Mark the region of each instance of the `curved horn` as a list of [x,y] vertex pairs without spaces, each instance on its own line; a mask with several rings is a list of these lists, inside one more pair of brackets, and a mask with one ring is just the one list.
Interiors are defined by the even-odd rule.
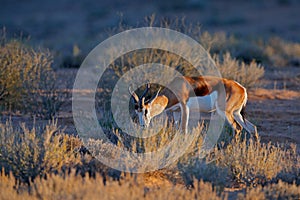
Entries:
[[151,104],[158,96],[161,89],[161,87],[160,87],[155,96],[154,96],[149,100],[149,104]]
[[144,107],[145,103],[145,97],[142,97],[141,102],[142,107]]
[[145,98],[145,96],[149,90],[150,88],[150,82],[148,81],[146,85],[146,88],[143,93],[141,97],[141,100],[144,96]]
[[132,96],[134,101],[136,102],[134,103],[138,103],[139,101],[139,99],[137,95],[133,90],[132,92],[130,85],[128,89],[129,91],[129,92]]

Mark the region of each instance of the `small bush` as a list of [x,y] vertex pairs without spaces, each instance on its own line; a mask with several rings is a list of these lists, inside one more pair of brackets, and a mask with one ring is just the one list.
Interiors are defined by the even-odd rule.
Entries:
[[52,61],[52,56],[49,51],[40,49],[36,50],[26,45],[22,41],[14,40],[6,41],[6,39],[2,39],[0,46],[0,94],[1,99],[0,103],[2,110],[15,111],[20,111],[24,113],[30,113],[34,115],[41,116],[48,119],[54,116],[61,106],[62,100],[67,94],[58,92],[56,82],[56,73],[51,69]]
[[230,79],[235,80],[244,86],[248,88],[249,88],[253,87],[264,74],[264,67],[259,64],[257,64],[254,60],[249,64],[245,64],[244,62],[236,60],[237,59],[232,58],[229,52],[223,54],[222,57],[215,55],[214,58],[215,61],[217,66],[220,71],[223,78],[227,78]]
[[44,127],[28,129],[23,123],[20,128],[13,127],[12,123],[8,121],[4,124],[0,123],[0,169],[4,168],[6,172],[11,171],[17,179],[28,183],[30,179],[48,172],[56,172],[65,167],[70,167],[81,161],[75,150],[80,147],[81,143],[79,139],[71,136],[65,135],[57,126],[57,122],[53,121]]
[[262,47],[265,53],[269,58],[269,59],[273,65],[280,66],[284,66],[293,64],[295,65],[299,65],[300,63],[300,43],[287,42],[277,37],[272,37]]
[[266,199],[271,200],[276,199],[280,200],[291,199],[299,199],[300,197],[300,187],[295,184],[290,184],[279,181],[278,183],[269,185],[264,187],[260,186],[253,188],[249,188],[246,190],[246,194],[239,193],[237,199],[249,200],[253,199],[253,197],[258,200],[262,200]]
[[[181,155],[193,155],[200,148],[196,144],[200,145],[202,141],[202,137],[197,137],[202,131],[202,125],[195,128],[188,134],[182,135],[179,130],[174,127],[162,128],[161,124],[152,129],[137,129],[141,138],[132,136],[123,132],[115,131],[111,133],[116,135],[118,139],[116,144],[106,142],[107,140],[96,135],[91,138],[87,138],[85,144],[93,156],[100,159],[104,156],[109,160],[113,161],[120,156],[119,169],[117,170],[123,170],[137,172],[146,172],[153,168],[160,169],[167,166],[176,165],[174,158]],[[153,152],[153,157],[149,156],[142,157],[142,153],[149,153]],[[154,120],[153,123],[158,124],[162,122],[161,120]],[[121,149],[125,149],[128,153],[122,153]],[[191,144],[188,149],[186,144]],[[138,152],[139,156],[133,155]],[[166,127],[165,123],[163,127]],[[109,139],[109,135],[106,135]],[[181,151],[177,150],[181,148]],[[140,162],[142,158],[143,162]]]
[[300,44],[296,42],[292,42],[286,41],[278,37],[272,37],[266,40],[258,38],[239,38],[233,35],[228,35],[224,32],[217,32],[212,34],[206,31],[207,32],[200,33],[198,37],[194,37],[198,41],[212,54],[217,54],[221,55],[229,51],[233,57],[245,62],[250,63],[253,59],[260,63],[271,65],[280,66],[294,65],[299,66],[300,64]]
[[194,179],[206,181],[204,182],[210,182],[213,186],[218,187],[222,189],[226,186],[227,182],[226,178],[228,174],[228,170],[224,168],[218,167],[213,163],[207,164],[204,160],[196,159],[190,159],[188,163],[184,163],[180,162],[178,164],[178,168],[181,173],[181,175],[186,185],[192,185]]
[[196,38],[204,48],[212,54],[216,54],[223,53],[226,51],[229,51],[229,47],[235,46],[238,42],[236,38],[233,35],[229,36],[224,32],[217,32],[212,34],[206,31],[202,33],[201,33],[198,38]]
[[210,33],[206,31],[201,33],[198,39],[196,38],[206,50],[210,52],[212,55],[217,54],[222,55],[229,51],[232,56],[244,62],[249,63],[253,60],[255,60],[260,63],[265,63],[269,60],[263,49],[259,43],[259,39],[258,41],[253,39],[239,38],[233,35],[228,35],[224,32]]
[[226,148],[217,150],[214,152],[216,157],[218,166],[227,167],[231,172],[232,176],[236,181],[247,184],[254,185],[258,183],[263,184],[267,183],[273,179],[281,172],[289,172],[293,171],[295,167],[299,165],[299,158],[297,158],[297,154],[294,148],[287,149],[282,146],[278,145],[272,145],[271,143],[265,144],[259,142],[255,142],[251,139],[247,142],[244,140],[240,142],[238,141],[232,141]]

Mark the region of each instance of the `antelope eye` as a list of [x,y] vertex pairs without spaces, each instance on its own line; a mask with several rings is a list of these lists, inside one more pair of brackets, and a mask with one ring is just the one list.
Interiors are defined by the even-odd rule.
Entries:
[[148,111],[149,110],[145,110],[145,117],[147,115]]

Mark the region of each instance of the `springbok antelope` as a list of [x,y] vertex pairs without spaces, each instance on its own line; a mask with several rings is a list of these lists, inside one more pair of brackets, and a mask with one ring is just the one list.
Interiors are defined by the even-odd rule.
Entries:
[[172,87],[172,92],[165,88],[160,93],[160,88],[157,92],[151,99],[145,102],[145,97],[150,87],[150,83],[148,83],[144,92],[140,97],[133,91],[129,87],[129,91],[135,104],[135,110],[138,116],[140,126],[144,127],[148,127],[152,118],[157,115],[158,115],[164,111],[169,111],[173,112],[175,123],[179,121],[180,112],[178,112],[179,108],[181,111],[181,130],[186,133],[187,131],[190,109],[200,109],[196,112],[211,112],[216,110],[219,115],[227,119],[227,120],[238,136],[243,128],[257,139],[258,139],[257,127],[243,117],[243,113],[247,100],[247,93],[245,88],[237,82],[235,81],[222,78],[207,76],[200,76],[198,77],[176,77],[170,84]]

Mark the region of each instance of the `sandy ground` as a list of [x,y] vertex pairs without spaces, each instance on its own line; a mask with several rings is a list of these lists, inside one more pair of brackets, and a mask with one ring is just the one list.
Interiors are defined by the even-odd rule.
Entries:
[[253,122],[257,124],[261,136],[263,141],[284,142],[291,142],[300,144],[300,67],[287,67],[285,68],[278,68],[275,70],[267,70],[264,79],[262,80],[263,88],[256,89],[249,92],[249,99],[247,111]]
[[300,92],[297,93],[297,97],[285,96],[287,97],[278,96],[278,92],[284,95],[289,95],[290,91],[285,91],[273,90],[275,91],[265,90],[263,95],[261,89],[256,91],[252,91],[250,94],[250,98],[249,103],[247,108],[248,114],[253,122],[258,126],[259,133],[262,137],[262,141],[268,142],[268,141],[284,143],[289,142],[300,144],[300,116],[299,112],[300,108]]

